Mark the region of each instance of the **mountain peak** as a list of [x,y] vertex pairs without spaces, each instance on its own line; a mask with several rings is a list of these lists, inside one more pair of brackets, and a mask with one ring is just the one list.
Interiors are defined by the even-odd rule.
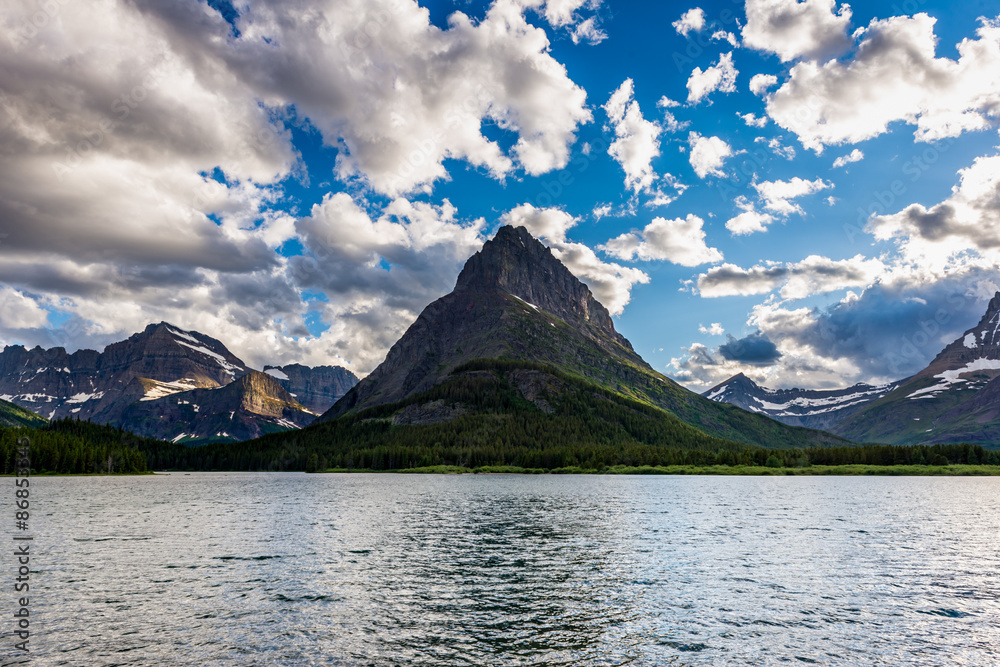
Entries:
[[455,293],[498,291],[512,295],[531,306],[553,314],[571,324],[595,326],[614,338],[621,344],[628,345],[627,341],[616,332],[609,312],[593,295],[589,289],[539,241],[532,236],[525,227],[513,227],[508,225],[500,228],[492,239],[486,242],[481,250],[468,260],[456,282]]

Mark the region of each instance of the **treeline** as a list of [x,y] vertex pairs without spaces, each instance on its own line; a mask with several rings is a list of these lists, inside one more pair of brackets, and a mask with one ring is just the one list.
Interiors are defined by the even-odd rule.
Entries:
[[136,474],[148,471],[144,447],[159,441],[139,437],[120,429],[67,419],[52,422],[40,428],[0,428],[0,455],[3,461],[3,474],[12,474],[16,469],[18,438],[28,438],[32,472],[70,474],[101,473],[109,474],[120,473]]

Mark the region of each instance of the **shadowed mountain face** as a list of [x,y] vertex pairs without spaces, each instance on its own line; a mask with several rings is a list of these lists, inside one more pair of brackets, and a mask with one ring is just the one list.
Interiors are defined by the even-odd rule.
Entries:
[[[296,364],[268,371],[281,379],[253,371],[219,341],[196,331],[186,331],[163,321],[108,347],[102,353],[86,349],[68,355],[63,348],[48,349],[9,346],[0,353],[0,398],[52,419],[68,417],[126,426],[151,437],[172,439],[182,433],[186,442],[197,439],[240,440],[283,429],[299,428],[327,409],[358,380],[346,369],[326,366],[314,369]],[[292,396],[283,384],[294,389],[301,399]],[[285,406],[276,414],[272,407],[278,404]]]
[[[636,354],[627,340],[616,331],[608,311],[572,273],[523,228],[505,227],[466,263],[452,292],[429,305],[388,353],[384,362],[350,391],[317,421],[326,421],[405,400],[443,384],[476,381],[477,374],[468,364],[474,360],[491,360],[547,366],[562,374],[557,381],[537,378],[515,390],[525,400],[544,410],[570,377],[583,382],[571,391],[594,385],[624,399],[633,400],[664,411],[664,419],[679,419],[706,434],[740,443],[777,447],[846,444],[843,440],[824,433],[785,426],[767,418],[700,397],[657,372]],[[393,416],[393,423],[414,424],[413,415],[422,415],[438,424],[464,413],[460,407],[428,405],[407,407],[408,413]]]
[[1000,291],[990,302],[980,322],[942,350],[926,368],[898,385],[893,391],[835,425],[833,431],[853,439],[898,444],[920,444],[964,442],[986,445],[1000,445],[1000,355]]
[[144,397],[154,397],[196,388],[211,388],[229,384],[250,370],[218,340],[196,332],[187,332],[161,321],[123,341],[108,345],[102,354],[92,350],[82,350],[68,355],[63,347],[46,350],[39,347],[28,350],[20,346],[9,346],[0,353],[0,394],[3,398],[51,419],[71,416],[103,423],[118,423],[126,406]]
[[268,433],[300,428],[313,421],[316,415],[297,402],[272,376],[256,371],[251,371],[222,388],[189,390],[149,401],[137,401],[128,406],[122,415],[121,424],[128,430],[137,434],[180,442],[237,441],[255,438]]
[[298,363],[284,366],[264,366],[264,372],[271,376],[301,404],[316,414],[321,414],[327,410],[358,382],[358,378],[347,369],[337,366],[328,366],[308,367]]
[[898,386],[899,382],[876,386],[860,383],[849,388],[836,390],[772,389],[760,386],[740,373],[701,394],[714,401],[728,403],[752,412],[763,414],[783,423],[810,428],[829,430],[842,420],[860,410],[866,405],[884,396]]

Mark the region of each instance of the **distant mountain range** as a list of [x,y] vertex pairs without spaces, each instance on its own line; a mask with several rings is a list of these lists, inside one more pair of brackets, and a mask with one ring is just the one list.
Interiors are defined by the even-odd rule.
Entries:
[[943,349],[927,367],[912,377],[882,386],[859,385],[837,391],[812,391],[797,389],[773,390],[759,386],[741,374],[705,392],[706,397],[767,415],[785,423],[820,428],[856,441],[904,445],[960,442],[985,445],[1000,445],[1000,295],[999,291],[990,302],[980,322]]
[[846,417],[860,410],[867,404],[884,396],[897,387],[899,382],[876,386],[860,383],[849,388],[836,390],[770,389],[759,385],[741,373],[701,394],[709,399],[734,405],[749,411],[765,415],[786,424],[824,430],[829,430]]
[[245,440],[269,432],[305,426],[357,382],[357,378],[344,368],[326,366],[313,369],[296,364],[284,367],[267,367],[266,374],[249,368],[217,339],[162,322],[119,342],[107,346],[104,351],[82,350],[69,354],[62,348],[47,349],[8,345],[0,354],[0,398],[49,419],[72,417],[122,426],[141,435],[186,442]]
[[[420,437],[413,428],[433,424],[455,423],[450,444],[468,439],[503,442],[511,419],[540,420],[555,432],[596,418],[590,430],[607,428],[613,433],[628,433],[635,422],[671,426],[680,440],[774,447],[848,444],[843,440],[822,432],[786,426],[767,418],[703,398],[652,369],[615,328],[607,310],[594,298],[589,289],[524,228],[503,227],[466,263],[452,292],[429,305],[388,353],[386,360],[323,415],[319,422],[363,423],[366,417],[390,420],[394,428],[384,435],[385,444]],[[325,430],[332,438],[349,438],[349,431]],[[583,432],[576,437],[581,442],[598,436]],[[562,415],[565,419],[546,422],[546,415]],[[644,442],[643,437],[633,433],[636,442]],[[328,426],[320,423],[306,431]]]

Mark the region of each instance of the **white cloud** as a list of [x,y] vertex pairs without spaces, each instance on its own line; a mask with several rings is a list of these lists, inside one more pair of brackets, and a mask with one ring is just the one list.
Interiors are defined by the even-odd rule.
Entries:
[[851,42],[847,34],[850,24],[851,14],[850,7],[845,4],[835,14],[836,0],[747,0],[746,5],[747,22],[742,31],[744,45],[750,48],[777,54],[783,62],[802,57],[817,59],[836,55],[850,49]]
[[721,54],[717,63],[702,71],[700,67],[696,67],[692,72],[687,82],[688,96],[687,100],[689,104],[696,104],[714,91],[729,93],[736,91],[735,82],[738,72],[735,68],[732,61],[732,52],[725,54]]
[[762,137],[756,137],[754,141],[756,143],[762,143],[766,142],[768,149],[778,156],[788,160],[793,160],[797,154],[793,146],[784,146],[779,137],[773,137],[769,139]]
[[743,120],[746,125],[750,127],[761,128],[765,127],[769,120],[766,115],[759,117],[752,113],[741,114],[737,112],[737,116]]
[[850,154],[836,158],[833,163],[833,168],[840,168],[852,163],[857,162],[863,159],[864,155],[862,151],[858,149],[853,149]]
[[952,195],[943,201],[928,208],[918,203],[911,204],[898,213],[873,217],[865,228],[879,240],[895,240],[906,257],[922,266],[943,270],[956,264],[955,256],[972,250],[988,261],[1000,263],[1000,155],[978,157],[971,166],[959,171],[960,181],[952,190]]
[[890,123],[900,121],[916,125],[915,137],[920,141],[931,141],[989,127],[988,117],[997,118],[1000,113],[1000,22],[984,20],[977,32],[978,39],[965,39],[958,45],[959,59],[936,58],[935,19],[925,14],[872,21],[852,59],[821,64],[801,61],[791,69],[788,81],[767,97],[767,112],[778,125],[795,133],[805,146],[819,152],[827,145],[859,142],[886,132]]
[[739,41],[733,33],[720,30],[713,33],[711,37],[712,41],[727,41],[732,47],[737,48],[740,46]]
[[622,167],[625,172],[625,185],[637,193],[650,188],[656,176],[651,164],[652,160],[660,154],[658,138],[661,130],[658,124],[643,118],[639,105],[633,98],[633,79],[626,79],[610,97],[604,108],[614,128],[616,138],[609,147],[608,152]]
[[789,200],[827,189],[833,187],[832,182],[826,182],[821,179],[811,181],[796,177],[788,181],[767,181],[753,184],[753,186],[762,200],[766,209],[786,217],[795,212],[801,216],[804,212],[800,205]]
[[700,8],[696,7],[685,12],[680,19],[672,23],[677,33],[683,36],[687,36],[690,32],[699,32],[705,27],[705,16],[704,11]]
[[661,129],[667,132],[674,133],[682,130],[690,125],[690,121],[678,121],[674,115],[669,109],[680,105],[680,103],[670,99],[666,96],[662,96],[657,103],[657,107],[663,110],[664,121]]
[[699,331],[704,334],[713,335],[717,336],[725,333],[724,329],[721,325],[721,323],[712,323],[710,327],[699,326]]
[[783,299],[801,299],[813,295],[854,287],[865,287],[885,271],[885,266],[880,259],[869,259],[859,255],[845,260],[832,260],[826,257],[812,255],[796,263],[784,263],[768,262],[745,269],[729,263],[710,269],[697,277],[697,291],[702,297],[711,298],[740,295],[745,296],[766,294],[777,290]]
[[767,74],[756,74],[750,79],[749,86],[750,91],[756,95],[760,95],[766,92],[771,87],[777,84],[778,80],[776,76]]
[[3,329],[28,329],[45,327],[48,323],[48,313],[36,303],[33,299],[26,297],[23,293],[8,286],[0,286],[0,319]]
[[507,212],[501,218],[501,223],[524,227],[533,235],[546,243],[556,258],[563,262],[572,273],[589,287],[596,298],[614,315],[619,315],[630,300],[630,292],[633,285],[649,283],[649,276],[640,270],[600,260],[588,245],[566,241],[566,232],[577,224],[578,220],[562,210],[553,208],[538,208],[526,203]]
[[581,243],[549,243],[554,256],[565,264],[570,271],[589,287],[594,295],[609,311],[613,315],[620,315],[631,298],[631,288],[636,284],[646,284],[650,280],[647,274],[638,269],[600,260],[591,248]]
[[599,5],[601,1],[585,0],[547,0],[543,2],[536,0],[521,0],[522,7],[541,7],[539,10],[553,27],[561,27],[574,23],[576,19],[576,11],[587,5]]
[[524,203],[505,213],[501,218],[501,223],[517,227],[524,226],[534,237],[551,242],[561,243],[566,241],[566,232],[577,224],[578,220],[563,210],[556,208],[537,208],[529,203]]
[[668,219],[657,217],[640,232],[629,232],[610,240],[598,248],[614,257],[624,260],[636,258],[644,261],[663,260],[689,267],[723,261],[723,256],[719,249],[708,247],[705,241],[706,235],[703,229],[704,220],[690,213],[686,218]]
[[734,235],[748,235],[757,232],[764,232],[770,224],[774,221],[774,217],[770,214],[757,211],[753,203],[741,196],[736,200],[735,205],[743,211],[726,222],[726,228]]
[[720,176],[724,175],[721,168],[726,158],[734,154],[728,143],[718,137],[706,137],[690,131],[688,141],[691,148],[689,156],[689,160],[697,175],[704,180],[709,174]]
[[596,17],[590,17],[577,25],[572,32],[571,37],[574,44],[585,43],[592,45],[597,45],[609,37],[605,31],[597,27],[596,21]]

